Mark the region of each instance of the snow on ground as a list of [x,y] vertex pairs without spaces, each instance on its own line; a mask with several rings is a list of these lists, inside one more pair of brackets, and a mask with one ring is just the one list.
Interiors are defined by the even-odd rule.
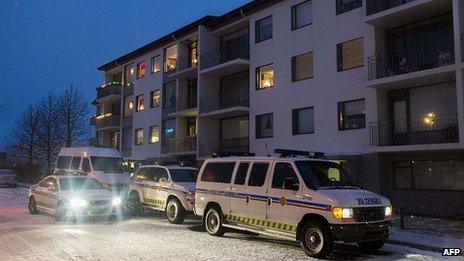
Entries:
[[[106,222],[85,222],[77,224],[63,224],[55,221],[53,217],[42,215],[29,215],[27,211],[27,190],[23,188],[12,189],[0,188],[0,260],[151,260],[155,259],[162,260],[298,260],[307,258],[297,243],[235,233],[228,233],[223,237],[212,237],[203,231],[200,220],[193,218],[187,219],[184,225],[172,225],[165,220],[162,214],[150,213],[141,218]],[[376,255],[368,255],[360,252],[355,245],[336,245],[334,253],[328,259],[337,260],[343,259],[368,260],[451,260],[442,258],[440,253],[423,251],[407,247],[387,244]]]

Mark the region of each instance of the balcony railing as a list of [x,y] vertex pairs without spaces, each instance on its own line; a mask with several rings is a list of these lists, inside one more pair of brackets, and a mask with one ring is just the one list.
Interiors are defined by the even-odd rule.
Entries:
[[249,152],[249,137],[240,137],[242,138],[237,138],[223,139],[218,142],[206,142],[200,144],[199,157],[209,157],[215,152]]
[[162,152],[163,154],[176,153],[189,152],[196,151],[196,140],[197,140],[196,136],[185,136],[187,137],[175,138],[168,138],[164,139],[162,147]]
[[182,71],[187,69],[196,67],[198,64],[198,58],[194,57],[192,57],[189,55],[182,55],[184,56],[179,56],[177,60],[177,65],[176,70],[178,71]]
[[197,107],[197,95],[182,95],[180,96],[179,96],[176,103],[177,103],[177,111],[180,111],[192,109]]
[[201,70],[206,69],[224,63],[240,58],[242,59],[249,60],[249,43],[239,43],[234,45],[230,48],[225,48],[217,49],[213,51],[201,55]]
[[433,43],[426,43],[387,54],[382,57],[368,57],[368,74],[369,80],[378,79],[403,74],[439,67],[454,64],[454,45],[452,39],[442,41]]
[[409,145],[426,144],[449,143],[454,143],[459,142],[459,135],[457,115],[445,115],[440,117],[434,116],[426,116],[422,118],[413,118],[408,121],[404,120],[400,120],[384,123],[370,123],[370,140],[371,146],[388,146]]
[[248,88],[244,88],[234,88],[229,91],[225,92],[220,95],[215,95],[203,97],[200,98],[200,113],[206,113],[217,110],[225,109],[227,108],[240,106],[243,107],[249,107],[249,93]]
[[99,129],[113,127],[120,127],[121,119],[120,115],[112,114],[113,113],[108,113],[106,114],[93,116],[91,119],[91,125],[95,126],[96,129]]
[[366,11],[368,16],[377,13],[396,7],[401,5],[415,1],[416,0],[366,0]]
[[121,95],[121,88],[122,84],[119,82],[108,82],[110,83],[103,84],[98,87],[97,88],[97,99],[100,99],[107,96],[112,95]]

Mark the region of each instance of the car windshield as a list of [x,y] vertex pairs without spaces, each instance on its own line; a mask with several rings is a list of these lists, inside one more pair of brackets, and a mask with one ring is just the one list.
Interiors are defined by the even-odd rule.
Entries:
[[320,161],[294,161],[305,183],[309,188],[316,189],[339,189],[356,188],[347,175],[346,171],[342,167],[340,164],[334,162]]
[[197,170],[189,169],[170,169],[171,177],[173,182],[196,182],[198,172]]
[[15,175],[14,171],[10,170],[0,170],[0,176],[3,175]]
[[97,189],[104,189],[104,188],[101,183],[97,180],[92,178],[61,178],[60,181],[60,186],[61,190],[78,190]]
[[124,162],[122,158],[110,157],[97,157],[95,156],[90,158],[93,166],[93,170],[96,171],[113,172],[118,173],[122,173],[126,170],[125,169],[123,162]]

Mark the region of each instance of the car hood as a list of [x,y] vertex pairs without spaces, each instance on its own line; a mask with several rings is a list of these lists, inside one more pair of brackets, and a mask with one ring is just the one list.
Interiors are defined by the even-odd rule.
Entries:
[[105,189],[90,189],[88,190],[68,191],[61,191],[61,193],[60,193],[63,198],[70,199],[74,197],[77,197],[81,199],[89,201],[94,200],[108,200],[112,199],[112,193],[109,191]]
[[334,204],[341,207],[367,207],[382,206],[386,206],[390,205],[390,201],[386,198],[375,193],[366,190],[356,189],[321,189],[317,191],[317,192],[331,199]]
[[92,173],[92,176],[104,184],[127,184],[130,182],[131,178],[129,173],[115,173],[99,171],[95,171],[97,172]]

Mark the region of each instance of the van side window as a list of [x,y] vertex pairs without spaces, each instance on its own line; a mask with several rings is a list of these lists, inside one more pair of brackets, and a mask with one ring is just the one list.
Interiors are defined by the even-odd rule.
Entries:
[[263,186],[265,182],[266,177],[269,166],[269,163],[253,163],[248,183],[249,186]]
[[273,176],[272,184],[272,188],[288,190],[298,190],[299,185],[299,181],[297,176],[291,164],[287,163],[276,163]]
[[235,162],[226,162],[224,163],[209,163],[206,165],[202,174],[201,181],[208,182],[229,183],[231,182],[232,174],[235,166]]
[[74,170],[78,170],[79,168],[80,163],[81,159],[81,157],[74,157],[73,156],[71,165],[70,169]]
[[158,181],[163,178],[167,180],[165,181],[169,180],[169,176],[166,169],[162,168],[158,168]]
[[84,158],[82,164],[82,171],[85,172],[91,172],[91,168],[89,158]]
[[71,161],[71,157],[69,156],[59,156],[57,162],[57,164],[56,168],[59,169],[68,169]]
[[234,184],[240,185],[244,185],[245,183],[246,176],[250,163],[246,162],[248,163],[240,163],[239,167],[237,171],[235,179]]

